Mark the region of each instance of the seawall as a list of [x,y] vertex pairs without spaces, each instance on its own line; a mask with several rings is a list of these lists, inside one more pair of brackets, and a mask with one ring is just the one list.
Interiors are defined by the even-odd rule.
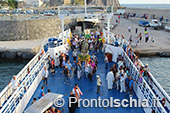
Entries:
[[[33,19],[29,19],[11,20],[0,20],[0,58],[5,59],[18,59],[16,58],[23,59],[29,59],[33,58],[34,55],[38,53],[42,42],[46,38],[58,35],[60,32],[61,34],[61,21],[58,16],[53,16],[55,17]],[[68,27],[75,24],[76,22],[76,20],[75,19],[69,20],[71,19],[68,19],[64,20],[64,22],[65,26],[69,26]],[[79,20],[81,19],[76,19]]]
[[[23,19],[17,20],[0,20],[0,41],[8,41],[23,40],[40,39],[47,37],[55,36],[58,35],[61,30],[61,19],[60,21],[59,17],[55,16],[55,17],[44,18],[32,19],[27,19],[21,20]],[[75,20],[70,20],[68,19],[64,21],[65,25],[68,24],[70,25],[75,23]]]

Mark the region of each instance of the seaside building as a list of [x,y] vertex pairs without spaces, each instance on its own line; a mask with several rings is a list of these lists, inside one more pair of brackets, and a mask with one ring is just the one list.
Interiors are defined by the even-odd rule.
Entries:
[[[120,6],[119,0],[87,0],[87,4],[89,5],[102,6],[107,6],[105,5],[110,6]],[[66,4],[73,4],[77,1],[75,0],[50,0],[50,5],[54,6]]]
[[116,6],[120,6],[119,0],[87,0],[87,4],[89,4],[99,6],[107,6],[105,5],[109,6],[113,6],[111,5]]
[[64,4],[71,4],[71,0],[64,0]]
[[52,6],[56,6],[61,5],[65,2],[62,0],[50,0],[50,5]]

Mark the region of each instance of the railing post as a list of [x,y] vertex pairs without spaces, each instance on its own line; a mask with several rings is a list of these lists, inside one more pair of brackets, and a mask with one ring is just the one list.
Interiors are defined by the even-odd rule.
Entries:
[[60,15],[60,7],[58,5],[58,15]]
[[85,14],[87,14],[87,2],[88,1],[84,0],[85,6]]

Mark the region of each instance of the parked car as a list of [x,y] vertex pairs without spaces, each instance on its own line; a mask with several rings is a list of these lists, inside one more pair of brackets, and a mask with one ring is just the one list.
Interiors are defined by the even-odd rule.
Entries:
[[149,27],[150,25],[148,21],[139,21],[139,26],[145,27]]
[[[118,24],[110,24],[110,29],[114,29],[117,25]],[[106,23],[104,23],[105,28],[107,31],[108,24]]]
[[150,21],[150,26],[155,29],[160,29],[162,27],[162,23],[155,19],[154,19]]

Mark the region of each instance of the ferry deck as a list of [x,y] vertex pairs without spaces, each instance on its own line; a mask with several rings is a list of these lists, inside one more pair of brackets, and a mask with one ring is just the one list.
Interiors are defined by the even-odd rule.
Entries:
[[[43,86],[46,88],[44,89],[45,93],[47,93],[47,89],[50,89],[51,91],[52,92],[62,94],[66,96],[62,97],[65,99],[65,105],[61,108],[65,108],[66,109],[62,111],[65,113],[68,113],[68,100],[70,93],[74,87],[75,83],[79,83],[78,84],[83,94],[81,97],[81,99],[98,99],[98,97],[101,97],[101,99],[108,99],[111,97],[113,97],[115,99],[121,99],[119,100],[125,99],[129,99],[129,95],[125,95],[125,93],[120,93],[120,90],[118,90],[115,88],[111,90],[108,90],[107,87],[106,74],[107,74],[109,70],[108,69],[112,67],[114,63],[115,62],[109,62],[109,68],[107,69],[105,69],[104,57],[104,53],[99,52],[99,53],[96,54],[96,58],[97,57],[99,62],[98,65],[96,74],[93,75],[93,81],[91,82],[85,77],[83,73],[82,72],[82,76],[80,80],[78,80],[77,76],[73,76],[69,81],[69,85],[65,84],[64,83],[64,78],[62,74],[59,72],[63,70],[64,69],[58,68],[56,68],[56,72],[55,75],[50,75],[48,81],[48,86],[44,86],[42,81],[40,84],[37,88],[28,105],[28,106],[31,105],[32,102],[34,97],[38,98],[38,93],[42,85]],[[103,113],[114,113],[112,112],[119,113],[117,112],[124,113],[136,113],[137,110],[138,112],[139,113],[144,113],[143,109],[141,108],[134,108],[136,107],[129,108],[131,107],[123,108],[124,107],[116,108],[94,108],[96,107],[89,108],[91,107],[87,108],[81,106],[81,107],[76,109],[76,113],[92,113],[96,112]],[[97,82],[96,75],[99,74],[103,85],[102,84],[100,94],[96,94],[97,88]],[[73,50],[70,50],[69,53],[69,59],[73,64],[72,51]],[[137,97],[134,92],[133,99],[137,99]],[[60,107],[59,111],[61,109]]]
[[[12,85],[10,84],[6,87],[4,89],[0,94],[0,112],[5,113],[18,113],[23,112],[30,106],[32,102],[34,97],[36,98],[38,97],[38,93],[40,89],[43,85],[42,80],[42,73],[43,69],[47,66],[47,59],[48,55],[56,53],[53,49],[48,47],[48,39],[44,41],[45,47],[42,43],[42,47],[46,51],[44,55],[39,59],[39,53],[17,74],[17,79],[20,80],[20,85],[14,93],[12,93]],[[86,78],[82,71],[82,76],[80,80],[78,80],[77,76],[71,76],[70,81],[69,79],[69,84],[64,84],[64,78],[62,74],[62,69],[56,68],[55,76],[50,74],[48,81],[48,86],[45,86],[45,94],[47,93],[47,89],[50,89],[52,93],[55,93],[64,95],[65,103],[63,107],[59,108],[63,113],[68,113],[68,98],[76,82],[79,86],[83,93],[81,97],[83,99],[98,99],[99,96],[102,99],[109,99],[111,96],[115,99],[129,99],[129,95],[125,95],[125,93],[120,93],[120,90],[114,89],[108,91],[107,86],[106,75],[109,70],[108,69],[113,66],[114,62],[109,62],[109,68],[105,70],[104,53],[99,52],[96,55],[98,59],[98,65],[96,74],[93,75],[93,81],[91,82]],[[92,113],[96,112],[103,113],[113,113],[111,112],[119,113],[117,112],[124,113],[150,113],[154,108],[157,113],[169,113],[170,107],[170,98],[169,96],[156,80],[150,72],[149,82],[147,82],[143,79],[142,83],[134,82],[133,92],[133,99],[139,99],[137,98],[146,99],[149,101],[149,105],[152,105],[152,100],[157,97],[161,100],[158,103],[160,107],[145,108],[139,107],[125,107],[127,108],[121,107],[117,108],[111,107],[96,108],[94,107],[90,108],[90,107],[86,108],[81,106],[81,107],[76,109],[76,113],[88,113],[86,112]],[[133,63],[121,48],[122,55],[124,59],[126,66],[130,68],[130,75],[135,81],[139,80],[139,73],[137,69]],[[103,33],[106,35],[104,37],[110,46],[109,40],[113,40],[114,34],[110,32],[110,26],[109,28],[110,22],[111,17],[114,14],[111,11],[111,16],[107,12],[108,27],[107,31],[103,29]],[[59,16],[62,21],[62,33],[60,33],[58,37],[62,38],[64,43],[64,37],[70,38],[70,31],[64,31],[64,17],[60,15]],[[96,94],[97,86],[96,75],[98,75],[99,73],[102,83],[100,94]],[[59,45],[57,49],[61,49],[65,50],[66,43],[61,44],[63,45]],[[69,59],[73,64],[72,54],[72,50],[69,50]],[[70,18],[78,16],[84,17],[84,14],[77,14],[76,16],[69,14]],[[166,100],[165,106],[162,106],[162,99]],[[49,51],[49,49],[53,51],[51,54]],[[104,14],[96,14],[99,16]],[[90,51],[90,55],[93,53]],[[144,64],[141,62],[142,66]],[[88,14],[93,15],[94,14]]]

